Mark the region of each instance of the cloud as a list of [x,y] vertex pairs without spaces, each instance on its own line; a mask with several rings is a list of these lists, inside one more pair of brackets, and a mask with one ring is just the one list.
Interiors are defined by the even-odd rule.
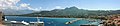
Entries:
[[21,6],[19,7],[23,8],[27,8],[28,10],[39,11],[41,11],[39,10],[43,7],[35,8],[31,7],[30,4],[23,3],[19,5]]
[[23,3],[19,5],[21,6],[19,7],[29,7],[30,4]]
[[61,6],[57,6],[54,8],[58,8],[56,9],[61,8]]
[[55,6],[55,9],[61,9],[63,7],[59,6]]
[[28,7],[29,10],[38,11],[40,11],[42,8],[43,7],[35,8]]
[[64,9],[64,8],[60,6],[56,6],[52,8],[42,9],[40,10],[45,10],[50,11],[56,9]]
[[41,11],[42,7],[37,8],[33,9],[35,11]]
[[[35,8],[37,7],[33,8],[31,5],[30,7],[30,4],[25,3],[17,4],[20,6],[15,5],[21,0],[0,0],[0,11],[3,10],[1,11],[7,10],[12,10],[9,12],[16,10],[17,11],[22,10],[26,10],[27,9],[28,10],[39,11],[43,8],[41,7]],[[7,11],[7,12],[8,12],[9,11]]]
[[17,3],[21,0],[0,0],[0,4],[1,10],[4,9],[18,9],[18,7],[16,5],[15,7],[16,3]]
[[24,3],[18,4],[19,6],[16,5],[17,3],[21,1],[22,0],[0,0],[0,10],[1,10],[5,9],[3,10],[7,9],[5,10],[9,9],[20,10],[29,9],[27,10],[39,11],[41,8],[42,7],[38,8],[34,8],[29,5],[31,4]]
[[13,3],[16,3],[20,1],[21,0],[6,0]]
[[7,6],[13,6],[17,4],[15,3],[17,3],[21,0],[0,0],[0,5]]

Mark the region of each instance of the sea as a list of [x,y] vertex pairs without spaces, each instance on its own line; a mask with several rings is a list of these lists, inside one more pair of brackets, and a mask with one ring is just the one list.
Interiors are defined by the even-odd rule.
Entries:
[[[73,20],[78,19],[79,18],[64,18],[60,17],[62,18],[52,17],[39,17],[39,21],[44,22],[44,26],[79,26],[85,24],[89,24],[100,25],[98,24],[102,21],[100,19],[96,19],[84,18],[80,18],[81,20],[76,21],[70,24],[66,24],[64,23],[69,22]],[[33,22],[37,22],[37,20],[38,22],[37,17],[31,17],[19,16],[5,16],[6,19],[10,21],[24,21],[28,23]]]

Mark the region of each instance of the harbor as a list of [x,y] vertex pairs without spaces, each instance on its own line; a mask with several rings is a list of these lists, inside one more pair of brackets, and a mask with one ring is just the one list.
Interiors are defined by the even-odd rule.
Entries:
[[[79,26],[85,24],[92,24],[92,23],[95,25],[99,25],[100,20],[99,19],[96,21],[95,21],[97,23],[94,23],[94,20],[93,22],[92,19],[87,20],[84,18],[51,18],[45,17],[43,18],[39,18],[41,22],[42,20],[44,22],[44,26]],[[7,19],[13,21],[20,21],[20,22],[24,21],[28,23],[34,22],[38,22],[37,21],[36,17],[27,17],[15,16],[6,16]],[[66,24],[66,22],[71,22],[71,21],[75,21],[73,23],[69,24]],[[78,20],[76,21],[73,20]]]
[[[106,18],[107,20],[96,19],[84,18],[56,18],[42,17],[30,17],[16,16],[5,16],[5,18],[6,19],[2,20],[3,25],[6,26],[59,26],[57,25],[62,26],[119,26],[119,15],[113,15],[115,16],[111,15],[113,16],[109,16]],[[39,20],[38,21],[38,19],[39,19]],[[64,21],[63,22],[63,20],[64,20]]]
[[[59,26],[57,25],[62,26],[119,26],[119,15],[114,15],[110,16],[107,16],[106,20],[97,19],[83,18],[56,18],[42,17],[30,17],[16,16],[5,16],[6,19],[2,22],[5,23],[2,25],[9,26]],[[38,21],[38,19],[39,19],[39,20]]]

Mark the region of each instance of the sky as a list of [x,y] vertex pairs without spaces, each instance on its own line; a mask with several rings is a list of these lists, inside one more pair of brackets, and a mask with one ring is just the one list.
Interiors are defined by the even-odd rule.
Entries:
[[[59,9],[63,9],[67,7],[70,7],[75,6],[79,8],[80,9],[94,10],[116,10],[120,9],[120,0],[18,0],[20,1],[16,3],[16,6],[22,7],[24,10],[24,7],[27,7],[28,9],[35,10],[48,10]],[[12,1],[14,0],[10,0]],[[28,6],[29,6],[29,7],[28,8]]]

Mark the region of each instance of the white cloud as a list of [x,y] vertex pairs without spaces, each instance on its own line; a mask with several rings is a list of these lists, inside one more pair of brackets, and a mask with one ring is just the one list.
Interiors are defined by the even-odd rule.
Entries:
[[34,8],[29,5],[31,4],[23,3],[17,5],[21,5],[20,6],[16,6],[16,4],[21,0],[0,0],[0,10],[1,10],[5,9],[3,10],[7,9],[11,9],[18,10],[22,10],[26,9],[36,11],[40,11],[41,7],[39,8]]
[[42,7],[40,7],[38,8],[33,9],[36,11],[41,11]]
[[19,5],[21,6],[19,7],[29,7],[30,4],[23,3]]
[[60,6],[56,6],[51,10],[56,9],[64,9],[64,8]]
[[12,9],[17,9],[19,7],[15,6],[16,4],[17,3],[21,0],[0,0],[0,5],[1,9],[9,9],[7,8]]
[[40,11],[42,7],[36,8],[34,8],[28,7],[29,10],[38,11]]
[[55,9],[59,9],[63,7],[60,6],[55,6]]
[[7,0],[10,2],[16,3],[20,1],[21,0]]
[[30,6],[30,4],[23,3],[19,5],[21,6],[19,7],[23,8],[27,8],[28,10],[39,11],[40,11],[41,7],[37,8],[34,8]]
[[0,0],[0,5],[12,6],[19,2],[21,0]]
[[57,6],[54,8],[61,8],[61,6]]

